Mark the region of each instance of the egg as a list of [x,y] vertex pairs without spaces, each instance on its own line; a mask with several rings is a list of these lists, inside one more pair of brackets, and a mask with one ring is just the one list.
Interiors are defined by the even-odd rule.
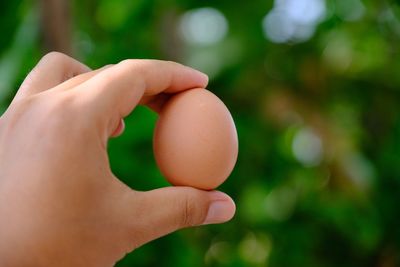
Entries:
[[235,166],[238,154],[238,140],[235,125],[230,112],[221,100],[208,90],[199,88],[184,91],[171,97],[163,107],[161,111],[155,128],[153,142],[154,155],[160,171],[171,184],[179,186],[189,186],[201,189],[208,190],[216,188],[226,180]]

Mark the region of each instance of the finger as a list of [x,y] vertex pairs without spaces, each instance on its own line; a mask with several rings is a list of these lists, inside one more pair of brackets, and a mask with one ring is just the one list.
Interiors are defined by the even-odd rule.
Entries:
[[221,192],[215,191],[203,191],[188,187],[168,187],[138,194],[136,191],[131,200],[131,204],[126,208],[137,206],[139,202],[141,211],[140,214],[131,212],[128,218],[135,228],[144,230],[142,239],[138,241],[136,236],[132,237],[134,242],[140,242],[140,245],[179,229],[199,225],[221,223],[228,221],[234,216],[235,210],[235,205],[232,199],[227,195]]
[[106,65],[101,68],[91,71],[78,75],[72,78],[65,81],[54,88],[56,90],[67,90],[77,86],[87,81],[100,73],[105,70],[111,67],[113,65]]
[[[67,90],[75,87],[79,85],[97,75],[103,71],[111,67],[113,65],[106,65],[99,69],[85,73],[81,74],[70,79],[55,87],[54,90],[62,91],[63,90]],[[111,135],[111,137],[116,137],[121,136],[125,129],[125,123],[123,119],[121,119],[120,122],[116,128]]]
[[[105,70],[109,68],[114,65],[110,64],[96,70],[84,73],[74,77],[70,79],[55,87],[54,90],[62,91],[63,90],[68,90],[75,87],[92,78],[100,73]],[[121,136],[125,129],[125,124],[123,119],[121,119],[120,122],[112,134],[111,137],[116,137]]]
[[95,104],[96,111],[96,115],[103,120],[107,118],[119,121],[119,119],[128,115],[139,102],[142,97],[156,95],[162,93],[175,93],[183,90],[200,87],[206,87],[208,80],[206,75],[198,71],[180,64],[172,62],[152,60],[126,60],[108,69],[81,85],[81,93],[82,97],[87,97],[91,103]]
[[51,52],[44,56],[35,67],[28,75],[22,84],[15,97],[15,101],[27,96],[36,94],[54,87],[77,75],[90,71],[88,67],[74,59],[61,53],[55,52]]

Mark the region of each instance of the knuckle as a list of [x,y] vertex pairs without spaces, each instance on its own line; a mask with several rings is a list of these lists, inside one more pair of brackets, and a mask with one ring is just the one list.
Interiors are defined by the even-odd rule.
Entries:
[[67,55],[59,52],[50,52],[44,56],[40,61],[38,65],[51,65],[52,69],[57,73],[61,73],[60,78],[60,83],[65,81],[78,75],[90,71],[90,68]]
[[180,223],[182,227],[189,227],[194,226],[200,224],[203,216],[201,201],[197,201],[197,195],[198,193],[193,190],[190,195],[186,196],[183,203],[181,216]]
[[127,59],[122,61],[119,64],[121,67],[122,68],[128,71],[133,72],[137,72],[142,73],[146,71],[148,63],[147,65],[146,60],[131,59]]
[[[135,77],[135,81],[138,85],[139,84],[143,83],[146,78],[151,70],[152,69],[148,61],[149,60],[128,59],[122,61],[118,64],[121,69],[122,73],[131,75]],[[120,73],[116,74],[120,76]]]
[[157,67],[160,62],[163,62],[159,60],[147,59],[127,59],[120,62],[123,66],[128,68],[134,71],[136,71],[144,73],[144,74],[150,71],[154,68]]
[[118,65],[122,66],[124,68],[134,68],[138,66],[138,64],[139,66],[142,60],[134,59],[125,59],[118,63]]
[[168,64],[175,67],[182,67],[183,65],[177,62],[173,61],[166,61],[166,64]]
[[60,52],[53,51],[48,53],[44,56],[43,55],[42,61],[49,62],[47,61],[58,62],[63,62],[68,59],[68,56]]
[[194,207],[193,200],[189,199],[191,198],[186,198],[184,202],[182,215],[181,222],[182,226],[186,227],[187,226],[191,226],[194,224],[193,215],[194,211]]

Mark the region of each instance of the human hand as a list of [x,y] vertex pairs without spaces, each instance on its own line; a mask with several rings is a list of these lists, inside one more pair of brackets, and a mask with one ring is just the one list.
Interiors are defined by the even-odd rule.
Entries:
[[209,192],[187,187],[170,187],[144,192],[134,191],[118,180],[111,171],[107,151],[107,142],[110,137],[120,135],[124,129],[121,119],[128,115],[138,104],[146,104],[155,110],[159,110],[167,94],[198,87],[206,87],[208,79],[204,74],[176,63],[151,60],[127,60],[117,64],[93,71],[77,61],[58,53],[51,53],[44,57],[26,79],[8,109],[0,119],[0,266],[112,266],[128,252],[152,240],[184,227],[229,221],[235,212],[235,205],[227,195],[216,191]]

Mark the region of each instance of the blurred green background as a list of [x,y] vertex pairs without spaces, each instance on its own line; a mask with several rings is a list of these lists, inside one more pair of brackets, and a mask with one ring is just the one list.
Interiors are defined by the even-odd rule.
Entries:
[[[237,203],[237,216],[227,224],[183,230],[145,245],[127,256],[116,266],[268,266],[272,267],[331,266],[366,266],[385,267],[400,266],[400,50],[400,6],[398,1],[380,0],[254,0],[250,1],[142,0],[82,0],[78,1],[58,0],[26,1],[0,1],[0,114],[4,112],[22,80],[45,52],[52,50],[62,51],[75,57],[94,68],[128,58],[154,58],[178,61],[206,72],[210,77],[209,89],[219,96],[231,110],[237,126],[240,140],[240,152],[237,165],[231,177],[220,189],[232,195]],[[145,107],[139,107],[126,119],[127,127],[124,136],[110,141],[110,155],[113,172],[134,189],[147,190],[168,185],[156,167],[152,153],[152,136],[156,115]]]

